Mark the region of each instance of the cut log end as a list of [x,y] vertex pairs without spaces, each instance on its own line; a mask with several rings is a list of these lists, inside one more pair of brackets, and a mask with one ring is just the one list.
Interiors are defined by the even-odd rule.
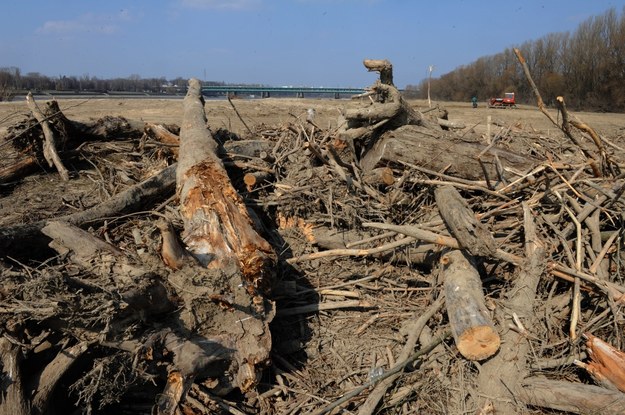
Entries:
[[489,326],[476,326],[468,329],[458,337],[457,346],[460,353],[466,358],[473,361],[480,361],[488,358],[494,355],[499,350],[500,344],[500,337],[493,327]]

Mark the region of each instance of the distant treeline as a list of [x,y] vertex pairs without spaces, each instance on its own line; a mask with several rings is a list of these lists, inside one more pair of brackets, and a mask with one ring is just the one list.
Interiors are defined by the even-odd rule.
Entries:
[[[0,69],[0,100],[10,100],[13,96],[30,91],[35,92],[51,91],[66,92],[92,92],[96,93],[115,92],[121,92],[155,94],[173,94],[186,93],[186,87],[188,79],[180,77],[168,80],[164,77],[158,78],[142,78],[138,75],[131,75],[125,78],[102,79],[94,76],[84,75],[79,77],[75,76],[66,76],[50,77],[37,72],[22,74],[18,67],[5,67]],[[214,86],[227,85],[223,82],[209,81],[204,84]]]
[[[524,43],[518,47],[527,63],[533,78],[546,104],[552,106],[557,96],[563,96],[568,106],[572,108],[614,112],[625,110],[625,7],[620,16],[614,8],[599,16],[590,18],[579,25],[573,33],[568,32],[550,34],[537,40]],[[504,92],[516,92],[517,102],[536,103],[535,99],[512,48],[498,54],[480,58],[474,62],[439,77],[430,79],[430,95],[433,100],[470,101],[471,97],[477,96],[479,101],[484,101],[491,97],[501,96]],[[405,89],[421,98],[427,98],[428,79],[424,79],[418,86],[410,85]]]

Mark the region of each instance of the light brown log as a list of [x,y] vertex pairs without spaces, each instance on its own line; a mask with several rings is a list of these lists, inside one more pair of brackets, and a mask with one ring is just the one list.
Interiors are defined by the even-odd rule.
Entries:
[[179,137],[175,134],[170,131],[162,124],[158,124],[146,123],[144,128],[144,132],[150,137],[168,146],[175,157],[179,156],[178,155]]
[[363,65],[367,68],[368,71],[374,71],[380,73],[380,82],[387,85],[393,85],[393,77],[392,66],[391,62],[385,59],[384,60],[374,59],[367,59],[363,61]]
[[480,276],[469,258],[461,250],[452,250],[442,256],[441,261],[442,266],[441,275],[444,284],[447,313],[454,338],[459,351],[464,357],[470,360],[483,360],[496,353],[500,345],[500,338],[486,308]]
[[471,255],[480,256],[494,256],[497,249],[496,243],[492,235],[481,222],[478,221],[475,214],[470,208],[466,202],[455,188],[449,184],[444,186],[440,186],[435,189],[435,198],[438,209],[451,235],[455,237],[461,249],[467,250]]
[[[476,143],[469,143],[456,139],[450,134],[415,125],[406,125],[383,134],[373,147],[361,160],[361,166],[365,172],[376,167],[402,162],[424,167],[430,170],[439,171],[445,170],[448,175],[471,180],[484,180],[485,171],[490,180],[496,180],[498,176],[495,158],[496,154],[504,168],[510,167],[517,171],[529,171],[541,162],[538,160],[519,155],[494,147],[490,148],[485,154],[480,154],[487,146]],[[511,180],[517,178],[517,176],[504,170],[504,178]]]
[[597,386],[558,380],[551,380],[543,378],[529,378],[524,381],[523,389],[515,397],[528,405],[543,407],[575,414],[621,415],[625,406],[625,393],[613,391]]

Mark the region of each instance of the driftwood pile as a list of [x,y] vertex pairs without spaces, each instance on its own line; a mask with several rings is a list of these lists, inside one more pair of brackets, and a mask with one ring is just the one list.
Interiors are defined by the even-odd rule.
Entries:
[[[30,173],[47,165],[57,170],[63,203],[75,211],[52,205],[16,222],[0,221],[0,413],[296,414],[301,413],[542,413],[545,408],[574,413],[621,413],[625,404],[625,369],[622,302],[625,297],[623,237],[623,149],[569,114],[561,99],[561,135],[548,138],[509,126],[484,137],[451,122],[442,108],[419,111],[408,105],[394,85],[389,61],[367,60],[364,67],[380,73],[380,80],[343,110],[336,128],[324,129],[315,123],[314,111],[281,127],[257,126],[244,140],[225,130],[210,131],[198,80],[190,80],[181,127],[147,124],[140,129],[120,117],[85,126],[66,119],[54,101],[41,111],[30,97],[31,119],[11,127],[1,146],[10,145],[19,155],[0,164],[3,198],[24,188]],[[67,182],[79,187],[97,182],[96,189],[73,197]]]

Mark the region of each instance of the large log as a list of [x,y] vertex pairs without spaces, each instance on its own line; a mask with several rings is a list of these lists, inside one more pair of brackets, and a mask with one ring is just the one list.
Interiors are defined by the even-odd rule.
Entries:
[[211,362],[210,355],[227,356],[226,364],[215,383],[218,390],[226,391],[236,388],[246,392],[258,383],[260,372],[268,361],[271,349],[271,339],[269,324],[275,314],[274,304],[263,297],[273,283],[276,256],[270,244],[255,231],[243,200],[233,187],[218,155],[218,146],[208,129],[200,82],[195,79],[190,79],[188,92],[183,102],[184,112],[180,135],[179,159],[177,173],[177,188],[184,227],[182,239],[188,250],[198,261],[200,265],[188,264],[188,272],[171,273],[168,280],[176,289],[182,303],[179,313],[179,319],[192,342],[202,349],[208,341],[212,347],[205,359],[199,361],[191,356],[182,355],[169,374],[180,372],[181,376],[170,376],[163,397],[156,409],[157,413],[172,413],[184,397],[194,378],[206,372],[203,362]]
[[441,257],[442,268],[441,273],[445,291],[447,313],[454,338],[459,351],[466,359],[479,361],[485,359],[496,353],[500,345],[500,339],[487,310],[484,297],[479,273],[464,252],[459,250],[452,250]]
[[613,415],[622,414],[625,407],[625,396],[622,392],[609,390],[598,386],[541,378],[529,378],[524,381],[523,390],[515,397],[528,405],[543,407],[574,414],[590,414]]
[[490,181],[498,181],[498,176],[495,155],[497,155],[504,169],[503,173],[506,180],[512,180],[518,177],[507,171],[506,166],[521,172],[530,170],[538,164],[538,160],[518,155],[492,146],[486,153],[480,154],[486,149],[486,145],[475,143],[468,143],[456,138],[451,134],[416,125],[406,125],[383,134],[373,147],[361,160],[361,165],[364,171],[368,171],[376,167],[402,162],[419,166],[438,171],[446,170],[447,174],[471,180],[485,180],[485,173]]
[[271,283],[270,273],[275,261],[275,254],[270,244],[255,231],[243,200],[231,184],[223,164],[218,156],[218,145],[206,127],[207,123],[199,80],[191,79],[189,83],[189,89],[184,101],[184,117],[181,129],[180,153],[177,174],[177,187],[180,198],[180,207],[184,222],[183,240],[194,255],[206,266],[212,268],[221,268],[234,262],[239,267],[252,295],[256,295],[262,288]]

